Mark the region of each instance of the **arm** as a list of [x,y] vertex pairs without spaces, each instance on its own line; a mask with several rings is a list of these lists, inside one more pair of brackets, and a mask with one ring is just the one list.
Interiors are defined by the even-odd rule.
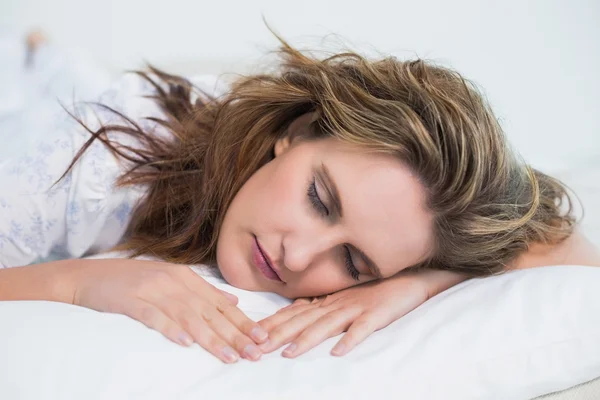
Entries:
[[423,270],[421,271],[404,271],[384,280],[373,281],[349,288],[318,299],[300,299],[269,317],[259,322],[263,328],[269,332],[270,341],[260,346],[264,352],[271,352],[286,344],[291,343],[282,354],[287,357],[295,357],[307,351],[327,338],[334,336],[345,330],[348,331],[333,349],[332,355],[343,356],[376,330],[381,329],[412,311],[437,294],[467,279],[467,276],[458,273],[438,270]]
[[[600,250],[581,233],[576,230],[570,237],[557,245],[552,245],[534,244],[523,254],[518,257],[509,267],[509,269],[525,269],[555,265],[569,265],[600,266]],[[418,273],[419,279],[425,283],[428,294],[428,299],[459,283],[470,278],[466,275],[454,272],[437,270],[423,270]]]
[[[287,343],[292,343],[289,350],[282,354],[288,357],[295,357],[307,351],[327,338],[339,334],[341,325],[347,332],[332,351],[334,355],[344,355],[372,333],[401,318],[431,298],[457,284],[469,279],[467,275],[456,272],[428,269],[417,271],[402,271],[391,278],[367,283],[339,291],[323,298],[315,299],[298,299],[293,304],[259,322],[270,334],[270,343],[262,346],[263,351],[270,352]],[[518,258],[508,269],[521,269],[548,265],[573,264],[578,265],[600,265],[600,255],[597,249],[580,234],[576,233],[557,246],[532,246],[528,252]]]
[[425,285],[425,289],[427,293],[427,299],[428,299],[470,278],[467,275],[460,273],[450,271],[436,270],[423,270],[412,274],[416,281],[420,281]]
[[[570,237],[557,245],[550,245],[534,244],[523,254],[519,256],[508,269],[525,269],[555,265],[571,265],[600,266],[600,251],[582,234],[576,230]],[[428,294],[428,299],[469,278],[467,275],[454,272],[437,270],[424,270],[418,272],[415,277],[424,283]]]
[[188,266],[154,261],[119,259],[84,259],[80,260],[68,260],[0,270],[0,300],[46,300],[69,303],[103,312],[124,314],[160,332],[175,343],[188,346],[195,342],[226,363],[236,362],[241,356],[251,360],[258,360],[262,354],[256,344],[264,342],[267,338],[267,333],[235,306],[238,299],[219,290],[192,271]]
[[66,260],[34,265],[24,267],[0,269],[0,301],[23,300],[44,300],[68,303],[72,304],[75,293],[74,271],[79,269],[77,264],[85,260]]

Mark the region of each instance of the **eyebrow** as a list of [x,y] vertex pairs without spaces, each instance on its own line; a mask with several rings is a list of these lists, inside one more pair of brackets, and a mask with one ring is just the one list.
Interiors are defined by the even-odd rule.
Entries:
[[[327,167],[324,163],[321,163],[319,170],[321,177],[324,182],[324,186],[333,204],[332,209],[333,213],[339,218],[342,218],[343,214],[343,210],[338,189]],[[354,246],[351,246],[356,253],[363,259],[370,272],[379,279],[384,279],[381,271],[375,263],[362,251]]]

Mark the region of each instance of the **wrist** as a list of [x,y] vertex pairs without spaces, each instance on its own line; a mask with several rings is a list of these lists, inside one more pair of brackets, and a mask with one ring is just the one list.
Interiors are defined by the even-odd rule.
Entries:
[[421,280],[427,293],[428,299],[466,280],[470,279],[470,277],[463,273],[443,270],[426,269],[418,271],[413,274]]
[[0,270],[0,300],[42,300],[72,303],[75,292],[77,280],[78,260],[67,260],[63,261],[59,261],[5,269]]
[[70,304],[74,304],[74,299],[76,294],[77,288],[83,268],[82,262],[83,260],[74,259],[72,260],[67,260],[57,261],[49,273],[49,278],[52,300]]

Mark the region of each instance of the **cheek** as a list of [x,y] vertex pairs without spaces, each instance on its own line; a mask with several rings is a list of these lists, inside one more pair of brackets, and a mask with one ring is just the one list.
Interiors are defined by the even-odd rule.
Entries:
[[303,200],[305,181],[308,179],[305,173],[294,168],[287,167],[286,164],[278,165],[273,162],[273,165],[268,165],[256,173],[253,182],[249,182],[247,205],[249,214],[256,218],[255,222],[261,224],[267,222],[277,225],[285,222],[286,225],[296,218],[301,215],[306,214]]

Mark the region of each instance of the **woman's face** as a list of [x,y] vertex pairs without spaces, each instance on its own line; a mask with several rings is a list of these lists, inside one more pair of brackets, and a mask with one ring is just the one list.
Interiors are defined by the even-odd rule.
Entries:
[[415,176],[396,159],[387,155],[367,153],[364,149],[332,138],[307,141],[286,139],[279,140],[275,147],[275,158],[257,171],[240,189],[226,213],[217,243],[217,261],[222,275],[231,285],[248,290],[273,292],[291,298],[328,294],[358,284],[392,275],[427,258],[432,246],[431,216],[424,207],[424,189]]

